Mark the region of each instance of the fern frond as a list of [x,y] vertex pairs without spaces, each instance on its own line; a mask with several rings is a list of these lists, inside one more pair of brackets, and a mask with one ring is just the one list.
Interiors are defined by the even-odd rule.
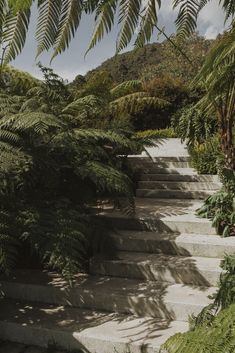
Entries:
[[132,184],[129,178],[123,173],[114,168],[100,162],[91,161],[93,162],[86,162],[86,164],[79,167],[76,170],[82,178],[89,178],[97,187],[101,191],[106,191],[120,195],[127,196],[133,196],[133,192],[131,186]]
[[97,43],[98,42],[102,40],[105,34],[110,32],[114,23],[115,13],[117,8],[118,0],[102,0],[99,4],[96,11],[96,24],[87,52],[94,47]]
[[114,113],[118,111],[131,113],[135,113],[151,106],[153,108],[162,108],[168,106],[169,106],[169,104],[166,100],[155,97],[148,96],[148,93],[144,92],[136,92],[138,93],[133,93],[120,98],[112,102],[111,103],[111,108]]
[[37,55],[38,56],[45,50],[49,50],[54,44],[58,31],[58,27],[60,19],[62,6],[62,0],[50,1],[52,0],[44,0],[39,7],[39,17],[37,27],[36,38],[38,42]]
[[130,139],[129,139],[123,135],[117,133],[111,130],[105,130],[107,131],[95,129],[77,129],[76,128],[75,133],[76,138],[81,139],[89,139],[92,141],[103,141],[112,145],[118,145],[126,148],[130,148],[132,145]]
[[5,117],[0,120],[0,129],[11,129],[11,131],[30,131],[40,135],[45,133],[51,128],[61,128],[62,124],[59,119],[52,115],[53,114],[49,114],[38,112],[32,112],[28,113],[21,113],[13,115],[14,116]]
[[157,5],[160,9],[161,5],[161,0],[148,0],[146,5],[141,15],[140,27],[135,43],[135,47],[138,48],[142,47],[145,44],[150,41],[151,37],[153,33],[154,27],[156,25],[158,18],[157,9]]
[[4,23],[2,37],[3,42],[7,49],[6,50],[4,58],[4,63],[6,64],[15,59],[21,52],[24,46],[29,25],[30,17],[30,9],[21,10],[15,14],[11,8],[6,16]]
[[141,8],[142,1],[140,0],[121,0],[120,4],[119,15],[119,24],[121,24],[121,28],[119,34],[118,33],[117,46],[117,52],[118,52],[127,47],[127,46],[130,42],[134,34],[139,21],[139,15]]
[[221,4],[224,11],[226,15],[225,20],[225,22],[233,16],[234,16],[235,12],[235,4],[234,0],[220,0],[220,4]]
[[94,109],[97,111],[97,108],[100,109],[102,108],[103,104],[102,100],[98,97],[94,95],[89,95],[78,99],[74,101],[68,105],[63,109],[63,113],[73,114],[76,113],[81,113],[81,111],[87,108]]
[[203,4],[198,0],[174,0],[173,4],[175,8],[179,6],[179,12],[176,21],[177,33],[178,37],[182,38],[187,36],[194,32],[197,24],[197,20],[199,11]]
[[130,81],[126,81],[118,85],[111,90],[111,95],[113,99],[116,99],[126,95],[129,94],[139,91],[142,89],[142,84],[140,80],[132,80]]
[[[62,4],[61,15],[60,20],[58,26],[58,31],[56,39],[54,43],[54,51],[52,57],[53,60],[56,56],[66,50],[69,46],[71,40],[75,35],[77,29],[80,23],[83,8],[82,4],[82,0],[62,0]],[[53,2],[56,0],[49,0]]]

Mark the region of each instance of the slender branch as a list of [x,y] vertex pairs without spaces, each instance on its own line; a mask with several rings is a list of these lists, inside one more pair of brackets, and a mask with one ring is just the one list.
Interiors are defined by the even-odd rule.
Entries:
[[[164,30],[159,27],[158,26],[156,23],[152,23],[152,26],[156,28],[166,39],[170,42],[177,51],[179,51],[182,56],[189,62],[191,66],[193,66],[193,62],[192,61],[182,49],[166,34]],[[140,14],[139,13],[139,16],[142,20],[144,17],[144,16]]]

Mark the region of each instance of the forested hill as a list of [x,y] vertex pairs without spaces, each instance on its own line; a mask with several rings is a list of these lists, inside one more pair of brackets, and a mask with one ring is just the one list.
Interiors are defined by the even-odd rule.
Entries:
[[99,70],[108,71],[112,76],[115,82],[119,83],[128,80],[137,79],[141,77],[155,76],[159,74],[166,74],[187,81],[194,77],[203,63],[205,56],[214,41],[204,39],[195,34],[180,45],[184,53],[188,56],[191,61],[191,63],[175,49],[173,45],[167,41],[146,45],[142,48],[114,56],[113,58],[109,59],[93,70],[86,75],[88,77]]

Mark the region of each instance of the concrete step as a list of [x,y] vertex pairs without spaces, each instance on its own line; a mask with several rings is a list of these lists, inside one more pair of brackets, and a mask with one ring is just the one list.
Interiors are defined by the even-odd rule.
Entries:
[[166,181],[181,182],[194,182],[219,183],[219,179],[217,175],[208,175],[188,174],[175,174],[177,173],[169,174],[164,174],[162,173],[160,174],[143,173],[139,175],[139,180],[142,181],[161,181],[168,182]]
[[82,352],[98,353],[111,352],[124,353],[128,352],[133,353],[158,353],[162,344],[171,336],[178,332],[185,332],[188,328],[188,323],[179,321],[172,321],[150,318],[137,318],[131,315],[110,314],[103,312],[92,311],[45,304],[39,304],[25,301],[25,302],[4,299],[0,301],[0,339],[13,341],[30,345],[34,345],[42,347],[47,347],[49,342],[64,349],[71,350],[78,350]]
[[194,214],[197,209],[202,206],[203,202],[201,200],[181,199],[157,199],[159,200],[144,198],[136,198],[136,213],[132,216],[125,215],[110,208],[94,210],[97,214],[94,221],[102,223],[111,229],[132,230],[142,230],[155,231],[162,234],[177,233],[216,235],[216,231],[212,224],[208,219],[200,218]]
[[111,239],[109,243],[113,248],[119,251],[132,251],[136,252],[159,253],[170,255],[190,256],[216,258],[222,258],[226,254],[235,254],[235,237],[223,238],[219,236],[204,235],[200,234],[161,234],[157,232],[143,231],[132,231],[118,230],[108,235]]
[[202,191],[206,191],[210,190],[217,191],[221,188],[221,183],[205,182],[184,182],[164,181],[140,181],[138,184],[138,188],[141,189],[147,189],[151,190],[152,189],[175,190],[198,191],[198,190]]
[[135,168],[139,169],[160,168],[190,168],[190,158],[188,157],[178,157],[180,158],[174,157],[155,157],[151,158],[145,157],[140,158],[136,157],[137,158],[133,157],[134,158],[129,158],[129,160],[131,164]]
[[169,285],[157,282],[142,282],[137,280],[122,278],[87,276],[89,277],[79,276],[74,280],[73,287],[67,285],[56,273],[35,271],[17,271],[9,278],[0,279],[1,289],[4,294],[5,298],[32,302],[47,303],[55,305],[63,305],[88,309],[131,314],[143,317],[147,316],[172,320],[178,320],[187,321],[189,315],[197,314],[209,303],[208,296],[215,292],[215,288],[193,288],[179,284],[175,285]]
[[214,191],[210,190],[211,191],[203,191],[197,190],[199,191],[180,190],[176,190],[170,189],[172,190],[156,189],[137,189],[136,191],[136,195],[137,197],[150,198],[156,198],[183,199],[199,199],[203,200],[214,194]]
[[192,168],[178,168],[174,167],[170,168],[164,168],[159,166],[159,167],[152,165],[152,166],[144,168],[141,171],[142,174],[154,174],[173,175],[187,175],[191,176],[198,175],[196,170],[195,170]]
[[171,283],[179,283],[200,286],[216,286],[221,272],[220,264],[221,260],[216,258],[172,256],[168,255],[127,252],[118,252],[115,259],[107,259],[103,256],[97,256],[90,260],[90,272],[95,275],[101,275],[146,280],[157,281]]

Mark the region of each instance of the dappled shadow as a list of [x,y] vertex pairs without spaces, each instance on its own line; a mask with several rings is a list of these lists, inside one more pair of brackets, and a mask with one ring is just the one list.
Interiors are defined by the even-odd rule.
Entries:
[[18,334],[18,339],[29,345],[32,341],[40,346],[45,346],[45,344],[53,341],[64,348],[71,349],[80,349],[84,352],[95,351],[101,352],[100,343],[104,349],[110,348],[110,351],[115,348],[117,342],[123,346],[123,352],[129,343],[138,345],[141,352],[144,348],[151,340],[162,337],[169,328],[170,324],[168,320],[163,320],[151,318],[134,318],[133,316],[99,313],[91,311],[77,310],[66,308],[62,306],[57,308],[49,305],[41,305],[38,307],[23,303],[5,300],[0,303],[0,327],[4,329],[0,334],[4,339],[9,339],[9,334],[2,324],[4,321],[7,328],[7,323],[14,322],[14,331],[10,334],[13,340]]

